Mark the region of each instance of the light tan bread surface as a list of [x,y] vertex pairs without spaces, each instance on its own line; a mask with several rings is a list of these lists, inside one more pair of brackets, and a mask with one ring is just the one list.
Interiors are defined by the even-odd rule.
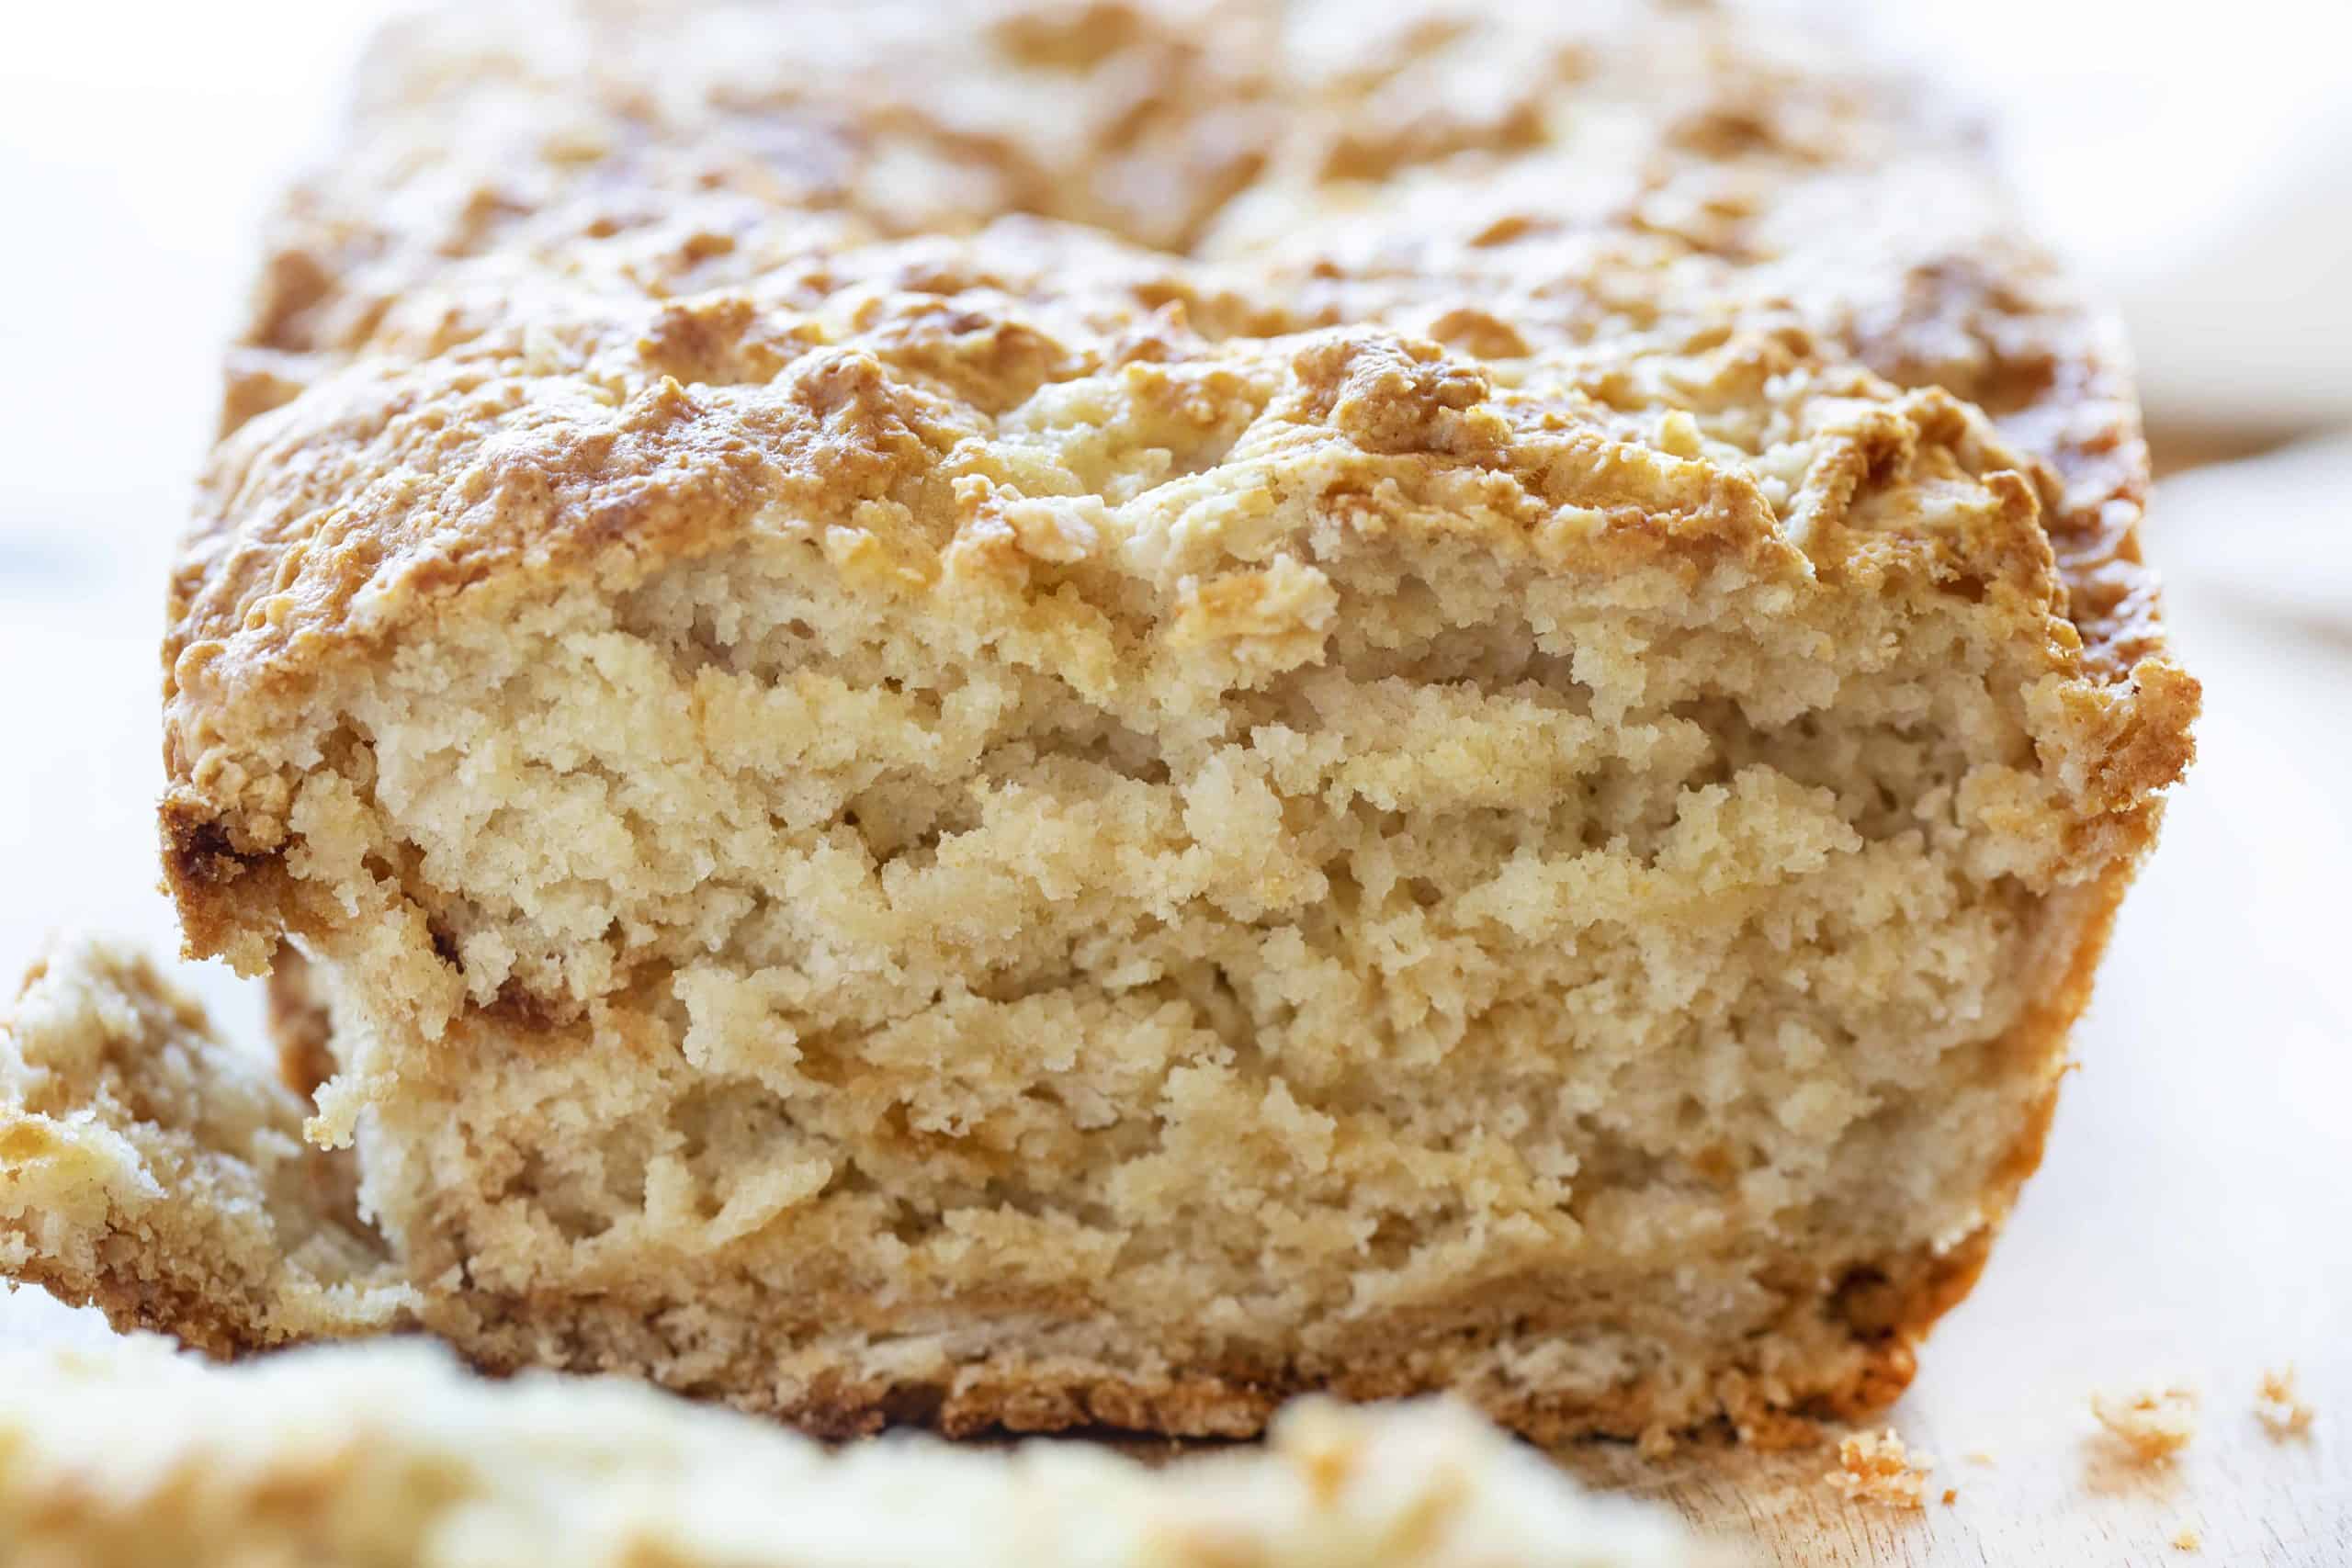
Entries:
[[108,940],[67,942],[34,966],[0,1024],[0,1269],[75,1301],[96,1301],[115,1321],[153,1326],[214,1354],[311,1337],[364,1333],[390,1326],[411,1301],[379,1237],[357,1215],[349,1161],[302,1142],[306,1105],[269,1074],[266,1061],[246,1057],[215,1035],[198,1003],[166,981],[143,955]]
[[616,1368],[826,1428],[1110,1426],[1246,1434],[1293,1390],[1380,1395],[1447,1386],[1541,1437],[1874,1408],[1903,1386],[1918,1334],[1965,1289],[2039,1145],[2107,923],[2187,758],[2197,687],[2166,655],[2134,534],[2145,460],[2112,337],[2011,226],[1968,147],[1884,88],[1791,63],[1788,39],[1697,12],[1597,11],[1570,26],[1393,9],[1098,6],[865,10],[786,25],[719,6],[650,34],[629,6],[423,22],[379,57],[345,158],[289,206],[175,589],[167,651],[165,862],[193,948],[254,971],[299,950],[334,1027],[282,988],[302,1087],[330,1069],[313,1134],[356,1144],[360,1191],[426,1325],[484,1364]]
[[148,1341],[68,1355],[0,1354],[0,1563],[99,1568],[236,1568],[290,1562],[314,1568],[458,1568],[558,1562],[580,1568],[862,1568],[1000,1564],[1013,1568],[1694,1568],[1728,1560],[1701,1547],[1658,1511],[1580,1495],[1547,1464],[1459,1407],[1434,1403],[1371,1410],[1313,1402],[1283,1414],[1262,1450],[1189,1459],[1158,1470],[1090,1445],[1036,1442],[1011,1452],[961,1452],[929,1439],[894,1438],[835,1452],[774,1427],[683,1404],[619,1380],[581,1381],[532,1373],[501,1385],[463,1375],[445,1353],[411,1341],[301,1351],[231,1370],[203,1370]]

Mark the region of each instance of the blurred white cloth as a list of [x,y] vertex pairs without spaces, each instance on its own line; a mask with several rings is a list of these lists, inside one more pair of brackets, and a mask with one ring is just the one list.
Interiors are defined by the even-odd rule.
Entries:
[[[2255,459],[2188,470],[2160,482],[2151,514],[2151,552],[2177,590],[2211,599],[2214,612],[2247,623],[2274,652],[2297,640],[2310,657],[2328,659],[2333,672],[2322,682],[2352,698],[2352,531],[2343,525],[2344,498],[2352,494],[2352,434],[2301,443]],[[2201,649],[2185,645],[2183,656],[2195,668]],[[2343,728],[2338,718],[2328,721],[2331,738]]]
[[2125,5],[2105,0],[1973,0],[1971,5],[1873,6],[1868,17],[1922,73],[1990,109],[2006,165],[2032,221],[2123,308],[2132,332],[2152,423],[2166,428],[2278,434],[2352,422],[2352,6],[2340,0],[2231,0],[2226,6]]

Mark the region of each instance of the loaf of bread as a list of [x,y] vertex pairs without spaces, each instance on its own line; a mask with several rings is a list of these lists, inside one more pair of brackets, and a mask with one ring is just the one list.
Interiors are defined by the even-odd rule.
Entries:
[[[347,149],[282,214],[173,597],[167,643],[165,865],[192,949],[281,981],[288,1059],[382,1244],[335,1301],[434,1330],[481,1366],[618,1370],[809,1426],[1253,1433],[1293,1392],[1377,1397],[1448,1388],[1540,1438],[1868,1411],[1903,1387],[1919,1336],[1969,1285],[2041,1141],[2100,945],[2189,750],[2197,687],[2168,655],[2136,535],[2146,462],[2115,336],[2015,228],[1968,141],[1900,88],[1813,63],[1766,25],[1695,7],[1182,3],[660,8],[486,6],[415,22],[374,54]],[[264,1345],[320,1331],[260,1264],[205,1307],[205,1344]],[[141,1323],[188,1312],[108,1287],[143,1244],[122,1229],[63,1280]]]
[[61,1356],[0,1353],[0,1564],[7,1568],[246,1568],[280,1562],[318,1568],[1693,1568],[1717,1562],[1659,1511],[1580,1495],[1545,1462],[1459,1408],[1434,1403],[1369,1412],[1322,1402],[1284,1413],[1263,1449],[1181,1460],[1159,1470],[1091,1445],[1038,1441],[1010,1452],[962,1452],[927,1438],[892,1438],[831,1454],[809,1439],[613,1380],[569,1380],[535,1372],[502,1386],[461,1375],[444,1353],[408,1341],[305,1350],[230,1370],[201,1370],[147,1343]]

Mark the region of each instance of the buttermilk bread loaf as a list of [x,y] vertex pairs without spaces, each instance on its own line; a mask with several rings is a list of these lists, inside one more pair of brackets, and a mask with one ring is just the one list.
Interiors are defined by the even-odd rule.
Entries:
[[891,1439],[831,1454],[809,1439],[619,1382],[530,1375],[502,1386],[463,1377],[443,1354],[410,1342],[307,1350],[231,1371],[201,1371],[148,1343],[69,1356],[0,1355],[0,1563],[11,1568],[243,1568],[278,1563],[333,1568],[1690,1568],[1719,1562],[1659,1515],[1580,1495],[1545,1462],[1457,1408],[1435,1403],[1370,1413],[1320,1402],[1284,1414],[1264,1450],[1184,1460],[1159,1471],[1090,1445],[1035,1443],[1006,1454],[958,1451],[927,1439]]
[[[2113,339],[2010,223],[1966,145],[1887,89],[1791,62],[1772,33],[1695,8],[1462,11],[1419,6],[1076,5],[482,8],[415,25],[376,58],[348,152],[284,214],[173,598],[167,645],[165,863],[193,950],[280,974],[288,1062],[381,1240],[334,1296],[356,1333],[389,1316],[431,1328],[480,1365],[616,1369],[808,1425],[1255,1432],[1286,1393],[1453,1391],[1541,1438],[1869,1409],[1902,1388],[1917,1337],[1966,1289],[2040,1144],[2100,943],[2188,750],[2197,687],[2167,656],[2135,535],[2145,462]],[[253,1263],[210,1306],[206,1344],[318,1334],[317,1282]],[[107,1214],[54,1283],[169,1326],[119,1280],[160,1238]],[[271,1210],[270,1166],[222,1138],[208,1159]]]

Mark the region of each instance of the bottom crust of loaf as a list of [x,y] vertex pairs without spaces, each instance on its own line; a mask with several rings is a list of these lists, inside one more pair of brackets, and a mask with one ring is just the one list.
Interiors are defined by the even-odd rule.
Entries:
[[[640,1314],[588,1301],[505,1302],[476,1296],[427,1318],[480,1370],[504,1374],[543,1365],[582,1371],[628,1371],[829,1438],[849,1438],[910,1425],[958,1437],[1095,1429],[1199,1438],[1254,1438],[1287,1400],[1314,1392],[1369,1402],[1449,1389],[1517,1433],[1543,1444],[1713,1429],[1725,1436],[1778,1440],[1796,1423],[1861,1420],[1895,1399],[1915,1375],[1915,1347],[1937,1319],[1966,1295],[1986,1262],[1993,1234],[1990,1226],[1944,1252],[1923,1251],[1854,1273],[1834,1295],[1791,1302],[1789,1325],[1778,1337],[1712,1361],[1688,1360],[1598,1393],[1515,1381],[1509,1369],[1527,1345],[1592,1332],[1582,1314],[1549,1323],[1532,1306],[1532,1293],[1480,1289],[1456,1305],[1348,1340],[1328,1366],[1242,1364],[1138,1371],[1106,1359],[1036,1359],[1014,1349],[961,1368],[944,1380],[828,1371],[781,1388],[755,1346],[746,1346],[744,1367],[713,1366]],[[680,1379],[678,1369],[700,1361],[698,1372]]]

